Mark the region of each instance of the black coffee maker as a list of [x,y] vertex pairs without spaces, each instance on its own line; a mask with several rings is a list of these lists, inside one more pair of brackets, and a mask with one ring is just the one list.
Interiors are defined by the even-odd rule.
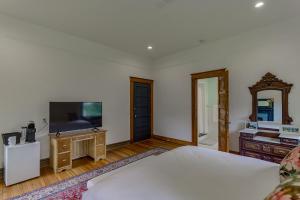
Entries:
[[35,139],[35,135],[36,131],[35,124],[32,120],[31,122],[29,122],[27,127],[25,128],[26,130],[26,137],[25,141],[31,143],[35,142],[36,141]]

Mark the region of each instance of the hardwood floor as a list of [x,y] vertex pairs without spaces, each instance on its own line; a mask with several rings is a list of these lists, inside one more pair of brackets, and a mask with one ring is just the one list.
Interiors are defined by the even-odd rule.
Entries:
[[12,186],[6,187],[2,181],[0,183],[0,199],[7,199],[24,193],[29,192],[42,187],[64,180],[83,173],[105,165],[111,162],[119,160],[148,150],[154,148],[158,147],[162,147],[168,149],[173,149],[183,145],[181,145],[170,142],[154,139],[150,139],[148,140],[133,144],[129,144],[123,147],[118,148],[108,151],[106,159],[95,162],[87,157],[73,161],[73,169],[65,171],[60,173],[54,174],[52,168],[46,167],[41,169],[41,176],[37,178],[20,183]]

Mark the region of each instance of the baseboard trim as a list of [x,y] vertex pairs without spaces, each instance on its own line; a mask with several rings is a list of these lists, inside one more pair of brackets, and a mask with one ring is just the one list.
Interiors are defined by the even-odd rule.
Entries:
[[173,138],[163,136],[157,135],[152,135],[152,138],[161,140],[171,142],[176,144],[185,145],[192,145],[192,142],[190,142],[186,141]]

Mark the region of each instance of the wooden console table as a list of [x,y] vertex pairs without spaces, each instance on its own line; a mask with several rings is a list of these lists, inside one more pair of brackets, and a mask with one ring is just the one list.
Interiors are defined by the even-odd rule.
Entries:
[[245,129],[240,132],[240,154],[244,156],[251,157],[276,163],[280,163],[282,160],[291,150],[299,145],[299,139],[295,138],[285,138],[279,137],[280,133],[268,132],[269,131],[257,130]]
[[58,137],[54,134],[50,134],[51,145],[50,158],[50,163],[55,173],[72,168],[72,159],[73,142],[81,142],[83,141],[87,143],[87,148],[82,148],[78,150],[84,153],[84,154],[89,156],[93,158],[95,162],[101,159],[106,159],[106,130],[100,130],[96,132],[92,131],[81,132],[79,133],[70,133],[62,134]]

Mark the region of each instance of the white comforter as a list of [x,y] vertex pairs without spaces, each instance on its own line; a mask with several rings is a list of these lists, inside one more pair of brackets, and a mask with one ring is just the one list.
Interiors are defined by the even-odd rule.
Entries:
[[279,165],[272,163],[259,160],[206,149],[197,147],[181,147],[157,156],[152,156],[115,171],[109,174],[95,178],[88,183],[89,187],[88,191],[84,193],[83,199],[88,200],[263,200],[279,183]]

